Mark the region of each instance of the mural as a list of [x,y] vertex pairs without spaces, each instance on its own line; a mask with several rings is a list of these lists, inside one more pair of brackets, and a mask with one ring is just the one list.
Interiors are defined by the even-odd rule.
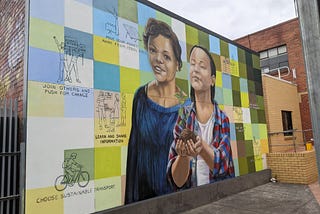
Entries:
[[[213,33],[201,31],[189,23],[185,23],[151,7],[144,1],[122,0],[30,0],[28,67],[28,90],[26,176],[26,213],[91,213],[119,206],[164,194],[262,170],[266,167],[265,155],[268,151],[260,68],[258,56],[221,38]],[[196,135],[184,138],[183,129],[188,129]],[[183,174],[185,179],[175,179]]]

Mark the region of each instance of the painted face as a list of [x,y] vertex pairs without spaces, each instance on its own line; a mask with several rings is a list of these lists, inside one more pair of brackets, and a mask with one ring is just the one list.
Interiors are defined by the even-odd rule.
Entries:
[[195,91],[205,91],[210,90],[210,86],[215,83],[215,77],[211,75],[211,69],[210,60],[208,56],[202,49],[195,47],[191,53],[190,56],[190,78],[191,84]]
[[176,71],[178,70],[178,63],[174,54],[174,52],[169,39],[161,35],[156,36],[158,37],[150,37],[148,43],[148,47],[149,59],[155,78],[160,82],[168,82],[174,80],[175,78]]

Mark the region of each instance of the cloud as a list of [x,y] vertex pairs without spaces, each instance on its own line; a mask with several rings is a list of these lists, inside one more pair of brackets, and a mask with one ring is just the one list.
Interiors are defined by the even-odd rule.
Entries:
[[199,1],[195,0],[152,0],[150,1],[172,12],[204,27],[212,31],[230,39],[235,39],[263,29],[280,23],[296,17],[294,7],[294,0],[203,0]]

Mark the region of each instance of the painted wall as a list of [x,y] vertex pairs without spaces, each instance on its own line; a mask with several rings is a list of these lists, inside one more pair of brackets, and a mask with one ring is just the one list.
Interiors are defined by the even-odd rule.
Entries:
[[[107,1],[97,0],[30,0],[28,70],[26,181],[26,213],[89,213],[123,205],[124,201],[128,141],[130,136],[133,99],[135,91],[141,86],[153,80],[154,76],[148,60],[148,54],[144,48],[142,37],[147,21],[150,17],[163,21],[169,25],[178,37],[182,52],[183,68],[176,74],[176,84],[189,95],[189,51],[193,45],[198,44],[208,49],[216,65],[216,100],[230,119],[230,139],[236,176],[247,174],[266,168],[266,154],[268,150],[267,130],[264,109],[261,75],[258,56],[244,48],[238,47],[212,32],[199,30],[195,24],[183,22],[176,16],[163,10],[160,11],[139,1],[123,0],[111,0]],[[73,160],[82,166],[79,176],[72,182],[64,182],[65,171],[64,167]]]

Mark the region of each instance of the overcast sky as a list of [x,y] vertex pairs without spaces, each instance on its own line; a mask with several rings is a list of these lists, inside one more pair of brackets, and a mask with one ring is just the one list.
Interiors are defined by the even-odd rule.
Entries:
[[266,28],[294,18],[297,16],[295,11],[294,0],[149,0],[152,2],[172,12],[223,36],[232,40]]

